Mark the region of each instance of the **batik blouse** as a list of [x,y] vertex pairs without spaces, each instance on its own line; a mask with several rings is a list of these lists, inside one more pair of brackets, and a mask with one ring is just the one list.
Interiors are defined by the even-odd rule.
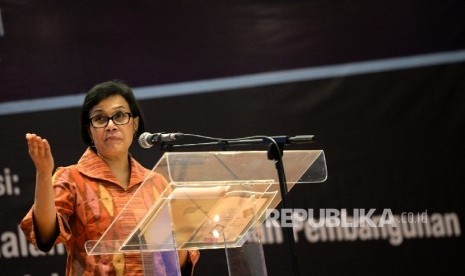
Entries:
[[[50,244],[42,244],[37,240],[34,220],[33,207],[27,214],[21,222],[21,228],[29,241],[42,251],[49,251],[56,243],[64,243],[67,251],[66,275],[144,275],[141,253],[112,254],[104,255],[87,255],[85,248],[85,243],[90,240],[98,240],[111,224],[147,176],[152,185],[144,185],[143,188],[150,187],[147,196],[157,198],[167,186],[166,180],[162,176],[155,174],[145,168],[130,156],[130,166],[131,170],[129,185],[125,188],[121,186],[107,165],[93,150],[88,148],[76,165],[58,168],[54,174],[52,180],[55,196],[55,204],[57,212],[57,223],[58,227],[55,242]],[[169,267],[162,255],[154,253],[152,260],[154,264],[155,275],[169,275]],[[188,274],[191,274],[200,254],[197,250],[188,251]],[[126,224],[137,224],[137,216],[143,216],[143,214],[135,214],[135,221],[125,221]],[[116,235],[127,235],[122,228]]]

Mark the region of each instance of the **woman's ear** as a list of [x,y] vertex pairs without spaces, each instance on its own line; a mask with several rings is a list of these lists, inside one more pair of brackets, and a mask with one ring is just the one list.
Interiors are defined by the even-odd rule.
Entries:
[[87,129],[87,130],[89,137],[91,141],[92,146],[94,143],[92,135],[90,128],[89,126]]
[[139,121],[139,117],[135,117],[134,120],[134,133],[136,134],[138,130]]

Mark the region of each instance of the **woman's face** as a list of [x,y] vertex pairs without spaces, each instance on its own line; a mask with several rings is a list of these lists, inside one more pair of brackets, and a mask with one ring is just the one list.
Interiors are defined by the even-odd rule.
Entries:
[[[106,158],[115,158],[120,157],[127,158],[128,150],[132,143],[134,135],[137,131],[139,119],[138,117],[134,118],[130,118],[128,124],[116,125],[113,120],[109,120],[107,126],[99,128],[96,128],[90,125],[89,132],[98,154]],[[120,95],[113,95],[101,101],[90,110],[89,114],[89,118],[93,117],[97,115],[101,115],[110,117],[119,112],[131,112],[129,105],[125,99]]]

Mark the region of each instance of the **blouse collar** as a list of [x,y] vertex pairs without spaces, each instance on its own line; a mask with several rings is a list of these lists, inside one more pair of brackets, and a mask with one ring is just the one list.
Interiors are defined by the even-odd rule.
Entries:
[[[88,147],[87,149],[78,162],[77,165],[78,170],[83,174],[89,177],[97,179],[106,180],[121,186],[116,178],[106,163],[97,155],[95,151]],[[150,171],[144,167],[133,158],[129,154],[130,170],[130,179],[129,183],[128,188],[134,185],[136,185],[142,182]]]

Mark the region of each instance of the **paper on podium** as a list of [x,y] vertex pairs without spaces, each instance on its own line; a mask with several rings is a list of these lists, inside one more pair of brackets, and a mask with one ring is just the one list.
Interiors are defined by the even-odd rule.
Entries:
[[[173,218],[174,231],[178,241],[182,244],[190,244],[199,247],[209,246],[219,241],[228,243],[238,247],[240,239],[259,215],[264,212],[278,192],[262,193],[243,190],[225,191],[222,195],[216,197],[178,198],[173,198],[171,202]],[[189,190],[194,188],[182,188],[181,194],[189,195]]]

